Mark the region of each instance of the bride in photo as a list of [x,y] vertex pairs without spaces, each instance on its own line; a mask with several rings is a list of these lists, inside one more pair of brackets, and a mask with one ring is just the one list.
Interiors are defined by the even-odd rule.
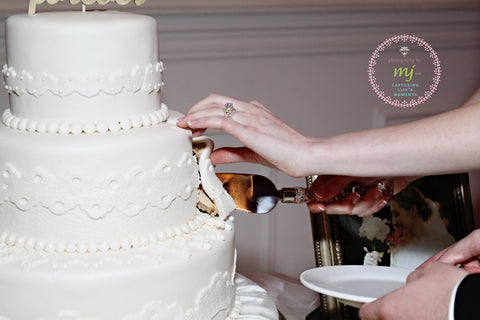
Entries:
[[429,199],[424,197],[420,190],[413,185],[409,185],[393,198],[391,205],[393,232],[389,235],[387,239],[393,246],[391,254],[391,266],[413,269],[417,267],[433,255],[451,245],[455,242],[454,237],[448,232],[445,221],[440,214],[440,208],[438,203]]

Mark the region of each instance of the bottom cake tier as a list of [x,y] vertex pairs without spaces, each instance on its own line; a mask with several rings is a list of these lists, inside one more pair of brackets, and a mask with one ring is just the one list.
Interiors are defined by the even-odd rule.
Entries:
[[94,253],[54,253],[40,252],[4,245],[0,246],[0,320],[78,320],[82,319],[97,320],[191,320],[229,319],[234,318],[239,312],[235,297],[235,267],[234,230],[232,222],[204,215],[203,224],[195,231],[168,239],[153,246]]

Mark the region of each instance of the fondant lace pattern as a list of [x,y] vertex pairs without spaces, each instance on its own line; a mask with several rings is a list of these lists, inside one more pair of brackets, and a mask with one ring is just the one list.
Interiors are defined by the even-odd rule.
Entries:
[[[189,200],[198,189],[200,181],[195,157],[189,153],[185,153],[176,164],[163,160],[151,170],[137,168],[118,176],[110,177],[70,175],[60,175],[40,169],[30,172],[24,172],[12,164],[4,164],[0,169],[0,187],[3,191],[3,197],[0,201],[0,207],[8,204],[21,212],[35,214],[36,208],[54,215],[65,215],[74,210],[77,215],[79,209],[90,219],[95,220],[103,218],[110,214],[120,215],[129,218],[136,217],[146,209],[154,208],[160,212],[167,209],[176,201]],[[152,230],[147,234],[109,241],[69,240],[62,239],[52,242],[17,231],[5,229],[0,233],[0,242],[8,245],[43,251],[70,252],[94,252],[142,246],[185,234],[197,229],[202,225],[214,223],[208,219],[198,216],[191,221],[186,221],[179,225],[173,225],[160,230]],[[186,182],[165,185],[164,181],[171,181],[183,171],[189,178],[179,179]],[[75,197],[68,196],[75,193]]]
[[[111,72],[110,74],[80,75],[76,74],[56,75],[45,72],[40,74],[33,74],[25,70],[17,71],[14,67],[5,65],[2,70],[6,90],[20,98],[25,95],[29,95],[39,98],[48,94],[60,97],[64,97],[76,94],[89,99],[101,93],[114,96],[123,92],[152,94],[159,92],[164,85],[163,80],[163,62],[142,66],[135,66],[126,71],[122,70]],[[24,131],[44,133],[54,133],[69,134],[114,132],[158,124],[167,120],[168,116],[168,109],[163,103],[158,109],[147,113],[141,113],[121,116],[115,119],[107,120],[93,120],[84,122],[47,120],[36,119],[16,114],[14,110],[6,109],[2,116],[3,123],[8,127]]]
[[[65,214],[78,207],[91,219],[98,219],[104,217],[111,212],[120,212],[130,217],[136,216],[148,205],[164,209],[168,208],[177,197],[188,199],[199,186],[200,180],[195,157],[189,153],[185,153],[176,164],[168,161],[160,161],[153,169],[135,168],[128,172],[116,176],[104,177],[96,175],[86,176],[71,174],[70,176],[60,175],[39,168],[31,172],[25,172],[10,163],[4,164],[0,169],[0,187],[3,191],[0,206],[6,202],[13,203],[20,211],[28,211],[37,207],[44,207],[54,214],[59,215]],[[174,181],[182,172],[191,173],[191,178],[185,180],[183,184],[179,183],[164,185],[163,181]],[[69,196],[74,193],[75,197]]]
[[[231,277],[230,272],[216,273],[211,282],[210,286],[205,288],[200,292],[198,301],[195,308],[184,310],[183,306],[177,303],[167,304],[161,301],[153,301],[148,303],[136,314],[130,314],[118,320],[190,320],[213,319],[219,319],[232,320],[238,317],[241,309],[240,300],[230,293],[234,288],[234,284],[230,279]],[[92,320],[94,319],[84,317],[76,312],[67,310],[58,312],[54,318],[45,320]],[[14,320],[8,318],[0,316],[0,320]],[[234,307],[230,307],[233,303]]]
[[4,76],[5,88],[8,92],[18,95],[30,94],[36,97],[45,95],[47,92],[61,97],[70,95],[74,93],[90,98],[97,95],[101,92],[111,95],[116,95],[124,90],[134,93],[141,90],[147,93],[158,92],[164,86],[163,79],[163,75],[164,67],[162,62],[140,66],[136,65],[129,70],[122,70],[114,71],[109,74],[82,75],[74,74],[57,75],[45,72],[38,74],[33,74],[26,70],[16,70],[13,66],[4,65],[2,72]]

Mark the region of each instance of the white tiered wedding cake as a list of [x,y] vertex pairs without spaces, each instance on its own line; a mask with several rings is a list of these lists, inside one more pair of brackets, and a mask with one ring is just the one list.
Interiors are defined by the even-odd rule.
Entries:
[[[61,12],[15,15],[6,20],[7,65],[3,69],[6,88],[10,94],[10,108],[4,111],[0,131],[0,320],[157,319],[225,319],[239,313],[235,298],[235,259],[233,223],[226,217],[235,206],[215,176],[209,157],[209,140],[199,139],[208,148],[201,153],[199,166],[192,150],[192,137],[190,131],[179,129],[175,123],[180,114],[170,111],[160,100],[163,67],[158,55],[157,24],[153,18],[135,14],[107,11]],[[196,209],[200,182],[217,206],[220,216],[215,218]]]

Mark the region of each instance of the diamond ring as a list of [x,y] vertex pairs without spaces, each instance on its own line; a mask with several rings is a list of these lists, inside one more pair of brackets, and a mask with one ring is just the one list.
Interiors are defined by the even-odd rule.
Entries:
[[224,109],[224,117],[227,119],[231,119],[233,115],[236,111],[232,103],[229,102],[225,104]]

